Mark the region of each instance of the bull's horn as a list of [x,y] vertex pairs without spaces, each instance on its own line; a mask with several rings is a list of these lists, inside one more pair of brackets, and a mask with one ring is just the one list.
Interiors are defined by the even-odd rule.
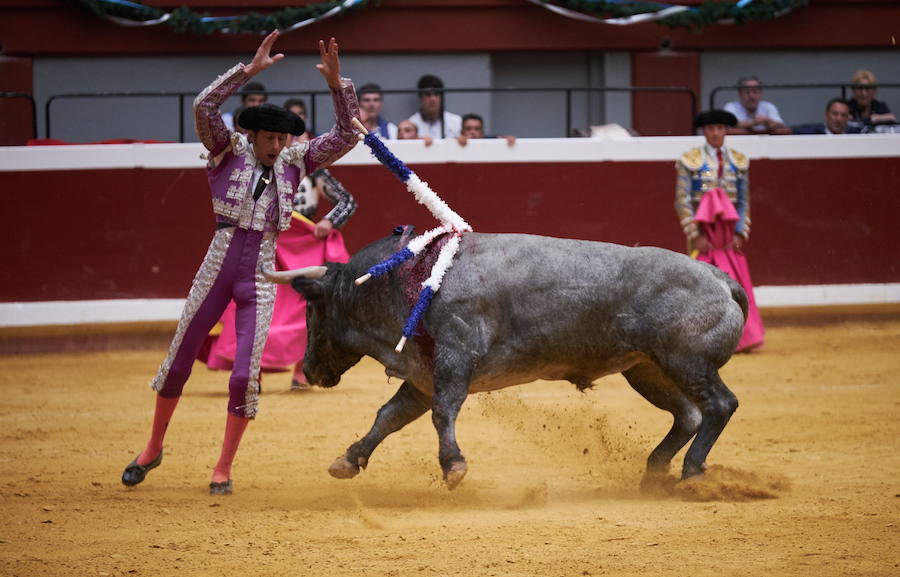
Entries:
[[299,277],[314,278],[320,278],[325,275],[327,271],[327,267],[323,266],[312,266],[288,271],[276,271],[271,268],[264,268],[262,271],[265,278],[271,282],[282,284],[290,284],[294,278]]

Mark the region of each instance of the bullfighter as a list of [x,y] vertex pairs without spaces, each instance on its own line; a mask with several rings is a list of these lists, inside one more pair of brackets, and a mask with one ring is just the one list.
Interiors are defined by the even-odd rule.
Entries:
[[223,447],[209,486],[211,494],[230,494],[233,488],[231,473],[233,461],[247,424],[258,412],[260,360],[271,320],[276,288],[263,277],[261,269],[272,266],[278,234],[290,226],[293,200],[303,176],[327,166],[348,152],[358,141],[350,119],[359,115],[353,82],[340,76],[339,48],[334,38],[319,42],[321,61],[317,66],[332,92],[336,122],[331,131],[307,142],[290,144],[290,136],[304,133],[304,121],[283,108],[268,104],[247,108],[236,121],[249,132],[246,136],[226,129],[219,107],[252,77],[284,58],[283,54],[270,55],[279,32],[274,31],[262,41],[250,65],[236,64],[200,93],[193,104],[197,132],[208,153],[207,171],[216,223],[213,239],[188,295],[170,350],[151,385],[157,394],[151,434],[145,449],[125,468],[121,480],[127,486],[137,485],[162,461],[164,435],[203,341],[232,299],[236,302],[237,349],[229,384],[229,396]]
[[676,183],[675,208],[688,244],[688,252],[698,259],[720,268],[740,283],[748,297],[749,309],[742,337],[736,351],[749,351],[763,346],[764,328],[755,300],[749,269],[743,249],[749,238],[751,221],[750,212],[749,160],[745,154],[724,145],[727,128],[737,125],[737,118],[729,112],[722,110],[710,110],[697,115],[694,125],[701,129],[706,140],[703,146],[690,149],[676,161],[677,178]]

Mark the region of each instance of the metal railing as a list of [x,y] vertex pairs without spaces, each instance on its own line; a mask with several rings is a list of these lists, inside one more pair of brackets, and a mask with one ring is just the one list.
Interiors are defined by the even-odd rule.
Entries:
[[[759,88],[766,91],[773,90],[795,90],[800,89],[804,90],[817,89],[840,89],[840,98],[847,100],[847,94],[848,90],[852,90],[854,83],[813,83],[791,84],[767,84],[760,85]],[[743,86],[737,85],[730,85],[728,86],[717,86],[710,92],[709,99],[709,109],[716,108],[715,101],[719,92],[723,90],[732,90],[736,92]],[[876,87],[883,88],[900,88],[900,84],[894,83],[883,83],[879,82]]]
[[[686,94],[690,99],[690,111],[691,117],[697,110],[697,96],[690,88],[676,86],[663,87],[628,87],[526,88],[446,88],[441,91],[446,94],[463,93],[482,93],[490,95],[508,93],[533,93],[538,92],[563,94],[565,103],[565,135],[571,135],[573,126],[573,95],[580,93],[653,93]],[[178,134],[179,142],[185,142],[185,126],[184,109],[186,97],[192,101],[196,92],[98,92],[96,93],[70,93],[56,94],[49,97],[44,105],[45,121],[45,138],[51,138],[53,124],[52,120],[54,103],[65,99],[108,98],[173,98],[177,100]],[[268,96],[308,97],[307,124],[310,130],[315,132],[316,102],[319,97],[330,97],[330,91],[267,91]],[[414,95],[419,92],[415,89],[383,89],[382,94]]]
[[37,136],[37,119],[36,104],[32,94],[25,92],[0,92],[0,98],[18,99],[27,99],[30,103],[31,111],[31,115],[32,137]]

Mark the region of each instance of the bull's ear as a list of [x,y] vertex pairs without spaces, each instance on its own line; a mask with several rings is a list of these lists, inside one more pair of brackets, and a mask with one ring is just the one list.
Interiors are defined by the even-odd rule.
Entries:
[[335,281],[344,265],[340,263],[326,263],[325,267],[314,267],[325,271],[320,274],[318,270],[315,274],[296,276],[292,279],[291,284],[294,289],[301,294],[308,300],[315,300],[331,294]]

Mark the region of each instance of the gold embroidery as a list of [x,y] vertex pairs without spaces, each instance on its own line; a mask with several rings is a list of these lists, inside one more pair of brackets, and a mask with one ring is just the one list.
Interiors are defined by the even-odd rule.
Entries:
[[729,154],[732,160],[736,167],[740,170],[747,170],[749,166],[749,161],[748,157],[744,154],[733,149],[728,149]]
[[698,170],[702,165],[702,153],[701,148],[693,148],[681,155],[681,161],[689,170],[694,171]]

